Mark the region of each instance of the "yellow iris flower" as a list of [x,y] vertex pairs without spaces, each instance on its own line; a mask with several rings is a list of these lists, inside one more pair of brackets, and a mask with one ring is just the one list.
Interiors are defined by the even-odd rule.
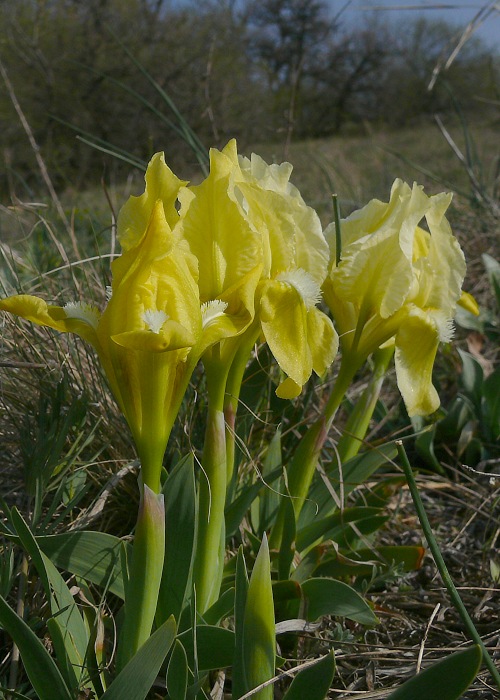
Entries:
[[159,472],[169,433],[194,365],[187,358],[202,336],[202,317],[199,300],[195,261],[184,244],[176,242],[166,218],[162,204],[159,200],[153,206],[149,217],[141,220],[142,233],[130,238],[123,254],[112,263],[113,280],[111,297],[104,311],[88,304],[71,302],[63,306],[50,305],[35,296],[21,295],[0,300],[0,308],[38,324],[63,332],[73,332],[92,344],[97,351],[114,395],[130,426],[142,464],[144,483],[157,492],[159,487]]
[[234,196],[241,204],[251,225],[262,236],[263,254],[263,271],[257,291],[259,321],[263,336],[280,367],[287,376],[277,389],[278,396],[289,399],[297,396],[313,371],[322,376],[334,358],[339,345],[332,322],[317,306],[321,299],[321,286],[328,272],[329,248],[323,234],[321,224],[315,211],[306,205],[298,190],[289,181],[292,169],[291,164],[269,165],[254,153],[250,159],[237,157],[235,141],[231,141],[223,151],[234,164]]
[[[341,230],[342,247],[340,264],[336,265],[335,225],[331,225],[324,231],[332,249],[330,273],[323,287],[324,297],[331,311],[339,334],[344,361],[358,367],[375,349],[388,342],[395,342],[395,362],[398,385],[410,415],[427,415],[439,407],[439,398],[432,382],[432,368],[439,343],[450,341],[453,331],[453,319],[457,303],[473,303],[463,297],[461,289],[465,273],[465,259],[458,243],[452,233],[445,214],[451,200],[451,194],[425,195],[421,186],[410,186],[397,179],[392,188],[389,204],[374,200],[342,221]],[[425,217],[428,231],[418,226]]]
[[[210,150],[210,174],[200,185],[187,187],[180,184],[178,198],[181,203],[174,235],[186,241],[198,264],[200,300],[202,306],[206,348],[218,347],[217,354],[221,362],[230,362],[246,329],[253,334],[256,320],[274,356],[287,378],[276,392],[285,399],[297,396],[313,370],[320,375],[329,367],[337,351],[338,342],[331,320],[317,308],[321,295],[321,286],[328,272],[329,249],[316,212],[306,205],[299,192],[289,181],[291,164],[269,165],[254,154],[250,160],[238,156],[236,142],[232,139],[222,151]],[[147,188],[140,205],[147,210],[154,198],[149,191],[163,200],[165,211],[174,216],[176,212],[169,199],[180,182],[173,178],[161,155],[157,154],[151,162],[146,175]],[[150,178],[161,185],[149,185]],[[210,357],[205,354],[205,361],[210,363]]]

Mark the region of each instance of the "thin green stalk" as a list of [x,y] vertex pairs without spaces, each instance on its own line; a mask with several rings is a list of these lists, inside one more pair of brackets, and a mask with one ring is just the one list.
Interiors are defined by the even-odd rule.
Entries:
[[[347,361],[343,361],[324,413],[307,431],[300,441],[286,470],[288,493],[293,500],[293,504],[296,520],[298,518],[306,498],[325,442],[337,411],[351,383],[358,365]],[[271,532],[269,544],[272,550],[280,548],[286,516],[286,503],[282,500],[275,523]]]
[[165,518],[163,494],[156,494],[148,486],[140,483],[141,498],[130,564],[125,596],[125,617],[119,640],[117,660],[118,671],[123,668],[150,636],[157,605],[158,593],[162,574],[165,546]]
[[484,662],[500,690],[500,675],[484,643],[464,605],[449,573],[431,527],[414,477],[413,472],[404,448],[402,441],[397,441],[396,444],[403,469],[421,526],[441,577],[447,589],[452,602],[460,616],[465,627],[472,640],[480,646],[483,654]]
[[254,323],[239,340],[238,347],[236,351],[228,373],[225,391],[224,406],[224,412],[226,423],[226,449],[227,483],[229,485],[233,477],[235,458],[235,431],[236,417],[243,378],[247,364],[253,348],[259,336],[260,330],[260,323]]
[[373,366],[372,375],[365,390],[355,406],[346,424],[344,432],[337,445],[338,458],[343,463],[355,456],[359,451],[365,437],[377,403],[386,374],[394,353],[394,346],[378,349],[373,355]]

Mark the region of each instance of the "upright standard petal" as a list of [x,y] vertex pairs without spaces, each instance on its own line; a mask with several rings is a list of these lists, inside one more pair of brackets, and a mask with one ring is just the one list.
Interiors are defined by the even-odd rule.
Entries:
[[124,252],[129,250],[138,244],[148,225],[154,207],[159,199],[162,202],[165,218],[171,229],[174,227],[178,219],[176,204],[179,191],[187,182],[178,179],[166,164],[163,153],[157,153],[152,158],[147,168],[145,176],[146,187],[144,193],[139,196],[131,196],[119,213],[117,223],[118,238]]
[[210,174],[201,184],[182,190],[179,197],[181,202],[180,219],[176,232],[188,245],[191,252],[197,260],[199,271],[199,296],[202,305],[210,305],[216,302],[224,303],[224,311],[207,322],[203,343],[208,347],[221,340],[239,335],[251,324],[255,313],[255,291],[261,276],[262,266],[262,239],[260,234],[251,224],[241,206],[234,196],[232,186],[234,170],[240,166],[223,152],[212,149],[210,153]]
[[[321,298],[321,286],[328,270],[329,252],[319,218],[314,210],[306,205],[298,190],[289,181],[292,169],[291,164],[269,165],[254,153],[250,159],[239,158],[240,171],[234,170],[234,193],[252,225],[262,235],[264,268],[258,291],[260,320],[263,334],[280,367],[288,377],[277,390],[279,396],[289,398],[298,395],[313,370],[323,373],[332,361],[337,349],[336,335],[330,320],[316,308]],[[236,159],[235,151],[228,145],[227,149],[228,157]]]

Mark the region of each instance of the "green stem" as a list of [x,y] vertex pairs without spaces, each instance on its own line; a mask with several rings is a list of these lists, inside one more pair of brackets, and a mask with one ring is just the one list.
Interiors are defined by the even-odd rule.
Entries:
[[226,463],[224,414],[221,410],[209,406],[205,439],[199,485],[198,528],[194,569],[194,581],[196,588],[196,597],[198,612],[203,613],[217,600],[222,577],[225,535],[224,511],[226,491]]
[[204,360],[207,380],[208,402],[208,412],[204,448],[201,462],[202,468],[199,480],[198,526],[194,568],[194,579],[198,612],[203,613],[218,599],[223,570],[225,541],[225,523],[224,516],[227,482],[226,447],[226,432],[223,408],[228,368],[212,353],[211,357]]
[[246,367],[253,348],[259,336],[260,330],[260,324],[255,323],[239,338],[238,348],[231,363],[226,383],[224,403],[224,411],[226,423],[226,449],[227,483],[229,485],[233,477],[235,462],[235,426],[241,388]]
[[386,374],[394,353],[394,345],[377,350],[373,355],[373,370],[368,385],[354,408],[347,422],[342,436],[337,445],[337,450],[339,458],[342,464],[357,455],[365,437],[377,403]]
[[402,441],[396,441],[398,452],[413,501],[424,534],[441,577],[447,589],[452,602],[460,616],[464,625],[472,640],[480,646],[483,654],[484,662],[500,690],[500,675],[492,659],[464,605],[449,573],[434,535],[429,521],[409,462]]
[[130,565],[125,590],[125,619],[120,635],[117,659],[117,669],[121,670],[150,636],[155,615],[163,565],[165,545],[165,519],[163,495],[154,493],[148,486],[140,483],[141,497]]
[[[325,442],[337,411],[347,391],[358,368],[357,363],[343,361],[331,395],[325,408],[325,412],[302,437],[286,470],[288,491],[293,503],[296,521],[299,516],[306,498]],[[286,504],[282,501],[280,505],[277,517],[270,536],[270,547],[275,550],[280,548],[286,516]]]

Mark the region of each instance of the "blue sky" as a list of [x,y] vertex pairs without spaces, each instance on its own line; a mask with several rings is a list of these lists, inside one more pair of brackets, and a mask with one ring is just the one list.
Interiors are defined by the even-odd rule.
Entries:
[[[386,16],[388,20],[400,20],[407,16],[424,16],[430,19],[441,18],[460,27],[465,27],[483,7],[489,4],[488,0],[476,0],[476,2],[469,0],[353,0],[349,3],[341,0],[334,0],[332,4],[337,12],[344,4],[348,6],[346,10],[346,17],[356,19],[364,16],[375,8]],[[492,13],[489,17],[477,30],[477,36],[481,37],[490,47],[500,49],[500,3],[497,2],[497,11]],[[382,10],[377,8],[387,8]]]

